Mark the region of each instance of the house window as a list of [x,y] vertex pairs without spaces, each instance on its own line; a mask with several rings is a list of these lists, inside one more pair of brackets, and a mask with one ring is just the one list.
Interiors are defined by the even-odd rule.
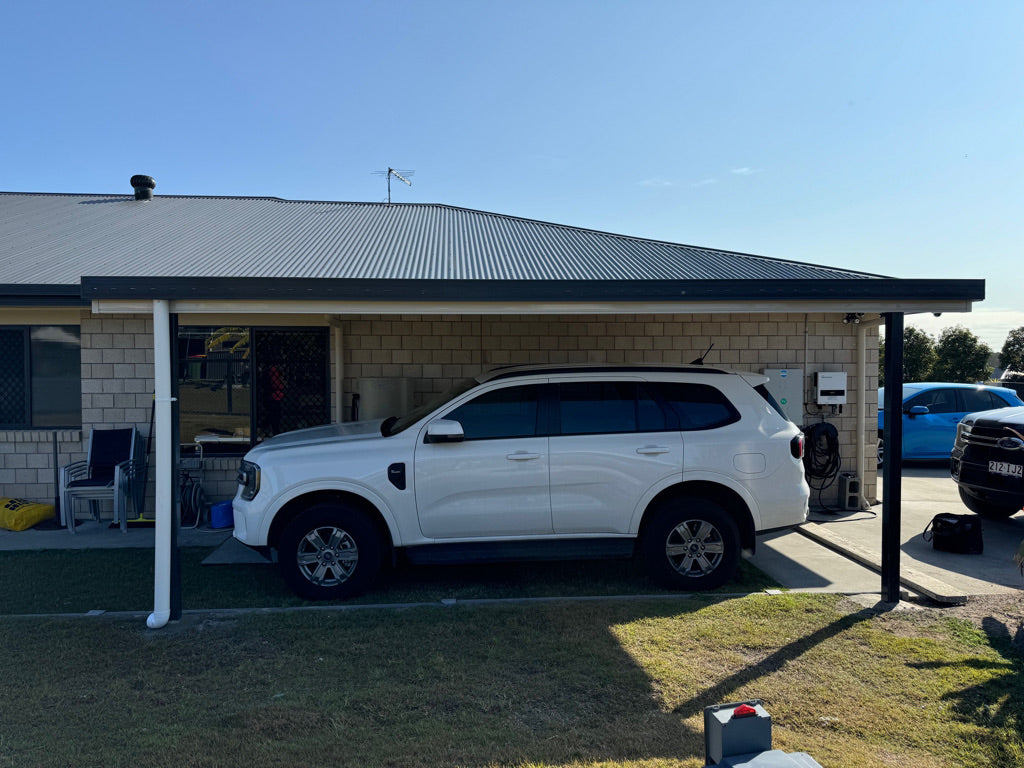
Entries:
[[81,364],[79,327],[74,326],[0,327],[0,428],[76,428],[81,426]]
[[178,336],[178,391],[180,435],[182,443],[201,442],[206,452],[242,452],[256,442],[282,432],[329,423],[330,418],[329,337],[327,328],[277,328],[180,326]]

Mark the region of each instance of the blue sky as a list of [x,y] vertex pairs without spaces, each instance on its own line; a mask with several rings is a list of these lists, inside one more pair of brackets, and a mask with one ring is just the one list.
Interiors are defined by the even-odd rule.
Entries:
[[41,2],[6,6],[0,40],[8,115],[0,124],[0,191],[127,193],[129,176],[143,172],[157,179],[157,194],[262,195],[293,199],[380,201],[388,194],[380,172],[389,166],[415,170],[412,188],[392,182],[393,201],[442,203],[627,234],[905,277],[985,278],[988,298],[972,314],[906,320],[931,332],[962,323],[998,351],[1010,329],[1024,325],[1018,286],[1024,189],[1024,2],[686,2],[563,0],[375,2]]

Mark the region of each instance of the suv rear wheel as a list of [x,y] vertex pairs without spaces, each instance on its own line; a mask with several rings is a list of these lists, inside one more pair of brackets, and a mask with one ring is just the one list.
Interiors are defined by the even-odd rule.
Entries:
[[1008,504],[999,504],[988,501],[972,494],[961,487],[959,489],[960,498],[968,509],[982,517],[992,519],[1005,519],[1014,515],[1020,509]]
[[303,598],[311,600],[341,600],[360,594],[374,582],[381,568],[381,541],[374,527],[361,511],[341,503],[320,503],[311,506],[296,517],[285,529],[279,542],[278,557],[283,576],[291,589]]
[[641,552],[651,576],[666,587],[677,590],[706,590],[716,588],[727,582],[735,575],[740,555],[740,544],[737,526],[726,510],[716,502],[705,498],[682,497],[664,502],[655,510],[641,542]]

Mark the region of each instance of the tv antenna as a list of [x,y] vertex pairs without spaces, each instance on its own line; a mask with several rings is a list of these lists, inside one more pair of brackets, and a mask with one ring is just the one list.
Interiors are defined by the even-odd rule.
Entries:
[[390,181],[392,176],[403,182],[407,185],[411,187],[411,181],[406,177],[410,177],[416,172],[413,170],[405,170],[388,167],[384,172],[379,171],[371,172],[375,175],[387,177],[388,201],[389,206],[391,203],[391,192]]

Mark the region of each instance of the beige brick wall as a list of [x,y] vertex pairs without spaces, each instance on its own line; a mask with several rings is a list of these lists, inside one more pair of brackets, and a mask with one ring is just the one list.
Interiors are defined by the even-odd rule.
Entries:
[[[350,405],[349,396],[361,378],[396,377],[412,379],[415,406],[461,379],[499,365],[562,363],[689,363],[715,344],[706,359],[706,364],[756,372],[766,368],[802,368],[805,373],[805,403],[811,403],[812,373],[819,371],[846,371],[851,388],[842,414],[833,414],[831,408],[806,408],[804,424],[824,417],[838,427],[842,472],[855,472],[857,325],[842,323],[843,314],[764,314],[501,316],[355,316],[343,319],[345,409]],[[873,457],[877,387],[877,327],[867,329],[867,368],[870,373],[866,385],[868,414],[865,444]],[[863,480],[865,497],[874,500],[877,489],[873,463],[869,460]],[[838,482],[820,495],[825,505],[838,503]]]
[[[415,405],[444,390],[456,381],[495,366],[536,363],[688,363],[714,345],[705,362],[710,365],[760,372],[761,368],[802,368],[805,373],[805,403],[811,400],[811,375],[816,371],[846,370],[851,387],[842,415],[808,406],[804,424],[825,417],[839,428],[842,471],[854,471],[857,325],[843,325],[841,314],[755,314],[503,316],[455,315],[349,316],[342,318],[345,414],[359,378],[395,377],[411,379]],[[82,357],[82,430],[59,433],[59,464],[84,459],[90,430],[133,425],[148,434],[153,388],[152,320],[149,316],[92,315],[84,310],[81,319]],[[0,432],[0,493],[38,501],[53,501],[52,433],[47,431]],[[207,459],[203,486],[211,502],[234,496],[237,458]],[[877,329],[868,329],[867,428],[865,438],[869,454],[874,455],[877,381]],[[863,482],[866,497],[874,500],[877,485],[871,460]],[[272,317],[231,318],[231,324],[273,325]],[[821,495],[825,505],[838,502],[838,484]],[[152,515],[152,467],[147,514]],[[310,318],[309,325],[322,324],[322,318]]]

